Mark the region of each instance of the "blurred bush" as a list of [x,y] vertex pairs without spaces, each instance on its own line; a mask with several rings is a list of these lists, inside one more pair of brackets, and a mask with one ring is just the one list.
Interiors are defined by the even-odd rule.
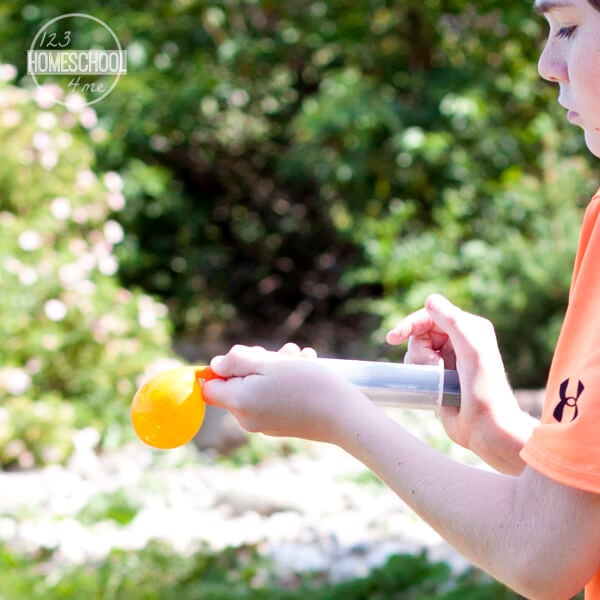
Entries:
[[154,542],[138,552],[113,551],[107,559],[93,568],[84,566],[69,567],[44,564],[48,557],[16,557],[0,545],[0,566],[8,566],[0,572],[4,600],[18,600],[22,598],[50,600],[96,597],[108,600],[118,600],[125,597],[135,600],[291,600],[353,600],[399,598],[414,600],[433,598],[441,600],[518,600],[519,596],[475,569],[456,575],[448,565],[430,560],[427,555],[394,555],[383,565],[374,569],[366,576],[335,583],[327,581],[326,574],[305,572],[294,579],[278,574],[270,560],[254,547],[227,548],[219,553],[211,554],[201,550],[190,556],[182,556],[164,544]]
[[[595,187],[591,162],[572,158],[584,150],[580,132],[568,126],[556,102],[556,90],[540,81],[535,68],[545,31],[529,4],[484,0],[475,6],[464,0],[327,2],[252,0],[230,3],[190,0],[175,3],[89,1],[85,10],[109,24],[129,54],[129,72],[97,107],[99,123],[109,134],[94,147],[100,169],[121,173],[127,205],[114,219],[124,227],[124,239],[117,249],[122,281],[161,296],[168,307],[177,335],[199,344],[218,338],[223,343],[291,339],[337,354],[370,357],[394,355],[381,347],[383,328],[419,305],[433,289],[495,321],[513,384],[542,387],[566,296],[581,209]],[[40,5],[5,2],[0,30],[5,40],[0,55],[19,67],[20,84],[25,86],[24,50],[42,24],[72,8],[66,0]]]
[[443,194],[446,201],[433,211],[433,224],[425,231],[414,233],[406,221],[406,206],[391,206],[385,218],[367,219],[359,230],[369,265],[347,274],[344,281],[349,283],[380,280],[384,287],[383,299],[369,302],[369,306],[381,314],[385,328],[391,327],[403,314],[420,307],[428,293],[442,291],[462,307],[487,316],[494,322],[508,371],[513,382],[522,387],[542,387],[566,306],[575,248],[581,219],[581,206],[576,202],[592,177],[583,160],[563,158],[540,179],[515,169],[505,171],[486,207],[477,202],[468,216],[466,198],[452,189]]
[[145,294],[126,289],[118,283],[118,262],[113,249],[123,240],[123,227],[109,215],[125,206],[121,178],[116,172],[98,173],[94,167],[94,140],[107,136],[92,109],[75,102],[71,111],[49,102],[40,91],[26,91],[9,83],[17,70],[5,64],[0,70],[0,323],[0,466],[28,467],[42,463],[63,461],[69,455],[73,429],[82,426],[96,426],[105,437],[113,433],[113,441],[124,438],[130,399],[136,388],[136,378],[158,359],[170,357],[170,333],[165,306]]

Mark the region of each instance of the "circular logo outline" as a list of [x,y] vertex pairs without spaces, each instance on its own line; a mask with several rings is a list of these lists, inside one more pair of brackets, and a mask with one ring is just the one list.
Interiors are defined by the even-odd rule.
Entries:
[[[118,51],[122,53],[122,47],[114,31],[103,21],[95,16],[84,13],[75,12],[73,13],[66,13],[58,16],[48,21],[39,29],[34,37],[29,50],[34,51],[36,42],[42,33],[50,26],[61,19],[78,17],[92,20],[99,24],[106,29],[115,41]],[[105,98],[116,86],[121,76],[121,73],[116,73],[114,81],[110,87],[103,95],[93,100],[84,102],[83,106],[89,106],[94,104]],[[37,79],[35,73],[29,73],[38,89],[42,89],[42,86]],[[52,101],[68,108],[70,104],[52,97]]]

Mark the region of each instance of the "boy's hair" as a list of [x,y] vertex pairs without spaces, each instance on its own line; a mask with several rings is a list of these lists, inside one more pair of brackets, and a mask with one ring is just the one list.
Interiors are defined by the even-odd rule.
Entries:
[[600,11],[600,0],[588,0],[589,3],[596,9]]

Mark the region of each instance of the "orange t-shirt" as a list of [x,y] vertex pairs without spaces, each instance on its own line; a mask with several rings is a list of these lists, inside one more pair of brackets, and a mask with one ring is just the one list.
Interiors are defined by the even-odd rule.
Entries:
[[[550,369],[541,423],[520,453],[524,461],[539,472],[552,479],[569,486],[595,493],[600,493],[600,189],[586,209],[579,242],[569,296],[569,303]],[[600,569],[586,588],[586,600],[600,600]]]

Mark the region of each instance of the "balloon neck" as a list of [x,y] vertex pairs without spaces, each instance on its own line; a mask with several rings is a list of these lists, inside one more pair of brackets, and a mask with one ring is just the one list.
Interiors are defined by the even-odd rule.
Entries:
[[209,380],[216,379],[224,379],[218,375],[208,366],[201,366],[199,367],[194,367],[194,370],[196,379],[201,380],[202,383]]

